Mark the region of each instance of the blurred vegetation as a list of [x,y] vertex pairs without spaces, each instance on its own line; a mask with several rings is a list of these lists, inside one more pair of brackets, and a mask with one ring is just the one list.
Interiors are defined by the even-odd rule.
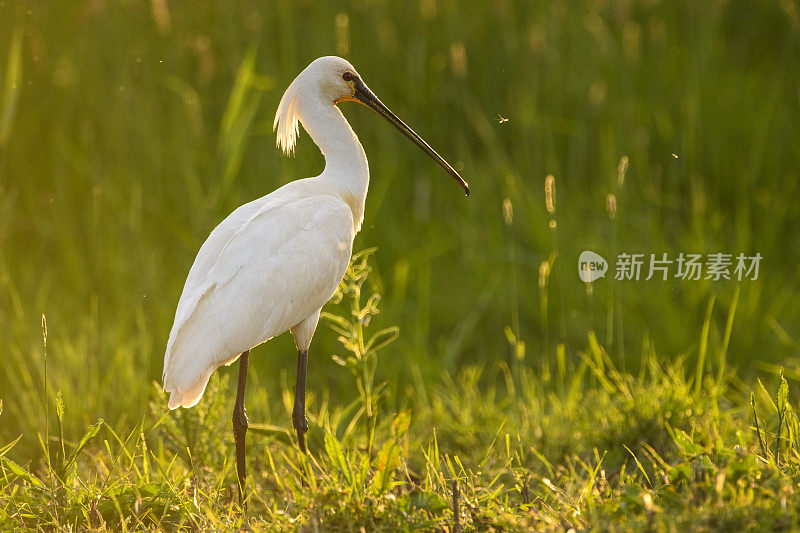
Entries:
[[[520,432],[526,451],[546,435],[562,435],[542,455],[566,468],[563,455],[624,454],[623,442],[640,457],[639,439],[660,438],[676,442],[660,418],[629,426],[628,414],[610,427],[584,413],[586,428],[609,433],[576,438],[564,414],[583,402],[616,402],[603,380],[572,378],[607,357],[599,376],[613,368],[622,382],[635,378],[644,387],[624,394],[636,412],[664,407],[637,395],[654,386],[653,358],[696,395],[705,375],[719,385],[715,398],[738,416],[728,429],[748,433],[747,393],[760,375],[774,385],[781,364],[793,389],[800,377],[800,241],[794,235],[800,224],[800,7],[795,0],[687,2],[634,1],[461,3],[447,0],[328,2],[224,2],[0,0],[0,399],[0,447],[23,435],[8,455],[21,464],[42,465],[42,436],[61,434],[75,446],[99,417],[119,437],[141,431],[153,446],[163,438],[143,416],[162,399],[153,383],[160,380],[163,351],[183,281],[201,242],[231,210],[293,179],[319,174],[323,159],[304,132],[293,159],[275,149],[271,121],[284,87],[315,57],[336,53],[350,60],[377,95],[461,171],[473,189],[468,200],[437,166],[364,107],[342,104],[369,157],[372,179],[357,250],[376,246],[369,289],[382,296],[381,313],[372,317],[375,332],[398,326],[398,340],[382,350],[372,378],[381,387],[374,451],[389,437],[390,414],[410,409],[415,456],[433,424],[442,449],[474,458],[490,445],[504,417],[513,420],[526,386],[541,392],[536,421]],[[577,257],[585,249],[612,260],[617,253],[759,253],[764,256],[758,281],[614,281],[610,275],[588,287],[576,276]],[[292,339],[285,335],[253,351],[247,404],[251,420],[288,428],[290,420],[280,392],[295,380]],[[309,409],[349,405],[362,397],[341,362],[348,361],[335,332],[321,323],[313,344],[308,379]],[[199,409],[171,415],[186,430],[208,411],[227,429],[233,396],[221,369],[216,398],[208,397]],[[469,419],[450,429],[446,421],[473,412],[464,402],[484,402],[488,432],[472,432]],[[233,476],[228,470],[212,469],[210,485]],[[684,385],[672,385],[663,394],[681,399]],[[706,447],[716,445],[715,410]],[[345,302],[325,310],[347,317]],[[49,329],[45,352],[41,324],[44,313]],[[696,411],[680,423],[692,425]]]

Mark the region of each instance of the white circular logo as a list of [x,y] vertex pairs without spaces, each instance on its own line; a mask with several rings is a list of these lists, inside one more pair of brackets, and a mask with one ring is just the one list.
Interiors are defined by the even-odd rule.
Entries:
[[579,275],[581,280],[588,283],[604,277],[608,269],[608,262],[601,256],[594,252],[586,250],[582,252],[579,257],[578,266]]

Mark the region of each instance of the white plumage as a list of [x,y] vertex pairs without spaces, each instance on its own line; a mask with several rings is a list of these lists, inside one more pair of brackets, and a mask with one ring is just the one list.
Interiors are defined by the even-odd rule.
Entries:
[[332,295],[343,276],[351,255],[353,239],[361,224],[369,177],[367,160],[359,141],[334,103],[352,94],[352,87],[341,79],[340,72],[356,70],[341,58],[319,58],[299,75],[286,91],[276,114],[275,126],[278,130],[278,145],[290,154],[296,142],[297,122],[301,121],[326,157],[326,168],[320,176],[293,181],[259,199],[239,207],[213,230],[201,248],[190,271],[180,298],[165,355],[163,380],[164,390],[171,393],[169,407],[192,407],[201,398],[211,373],[223,364],[230,364],[243,352],[291,328],[299,350],[307,351],[322,307]]
[[222,364],[230,364],[243,352],[310,319],[309,331],[294,332],[298,348],[307,351],[321,308],[332,295],[343,276],[350,257],[354,234],[352,212],[334,192],[307,179],[293,182],[262,198],[238,208],[214,230],[202,247],[189,274],[178,307],[165,358],[164,389],[172,392],[168,407],[191,407],[199,401],[211,373]]
[[191,268],[179,301],[164,360],[163,387],[170,395],[169,408],[190,407],[200,401],[210,376],[220,365],[233,363],[241,355],[237,395],[232,418],[235,442],[240,504],[247,505],[243,493],[246,479],[245,436],[248,425],[244,404],[249,349],[290,329],[298,349],[298,369],[292,418],[300,449],[305,452],[305,434],[309,427],[305,418],[305,387],[307,352],[323,306],[329,299],[344,275],[351,256],[353,240],[362,223],[369,178],[368,162],[363,148],[336,104],[346,100],[358,101],[377,112],[442,166],[469,193],[468,185],[449,164],[384,105],[362,81],[350,63],[338,57],[322,57],[311,63],[291,84],[280,101],[274,122],[278,146],[288,154],[293,152],[299,132],[299,121],[325,156],[325,169],[319,176],[294,181],[261,198],[238,208],[216,227],[203,244]]

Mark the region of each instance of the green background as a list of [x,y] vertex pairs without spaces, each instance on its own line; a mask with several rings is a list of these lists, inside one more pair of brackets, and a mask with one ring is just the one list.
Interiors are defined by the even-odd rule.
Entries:
[[[452,2],[172,2],[154,1],[20,2],[0,1],[0,395],[4,400],[0,442],[24,435],[14,457],[29,458],[39,453],[35,435],[44,426],[42,314],[47,317],[47,361],[51,394],[60,389],[70,409],[65,431],[76,434],[99,417],[121,431],[140,419],[160,379],[164,347],[185,276],[203,239],[229,212],[291,180],[320,173],[324,162],[304,131],[291,160],[276,149],[271,121],[283,90],[314,57],[338,53],[351,61],[374,92],[457,168],[473,187],[469,199],[433,162],[367,109],[350,103],[340,105],[365,146],[372,177],[365,219],[354,249],[378,247],[371,282],[383,296],[378,325],[399,325],[400,339],[382,352],[377,377],[389,381],[389,404],[400,403],[414,381],[433,382],[465,365],[531,367],[545,375],[555,363],[556,343],[564,343],[570,369],[594,330],[616,364],[635,371],[643,353],[655,352],[665,360],[694,359],[709,297],[716,296],[709,341],[716,350],[736,286],[741,294],[726,360],[746,376],[796,364],[800,334],[800,194],[800,10],[795,2]],[[577,256],[588,248],[612,261],[615,253],[761,253],[763,260],[757,281],[596,281],[590,294],[577,275]],[[277,389],[281,371],[293,382],[295,351],[286,335],[256,349],[250,363],[250,419],[290,425]],[[330,359],[342,349],[324,322],[316,333],[309,362],[308,392],[342,403],[355,397],[349,374]],[[556,212],[546,212],[544,183],[547,174],[555,177]],[[607,194],[616,194],[616,219],[606,211]],[[540,284],[540,266],[551,259],[551,275]],[[629,161],[622,185],[618,166],[624,155]],[[504,219],[504,201],[513,208],[513,219]]]

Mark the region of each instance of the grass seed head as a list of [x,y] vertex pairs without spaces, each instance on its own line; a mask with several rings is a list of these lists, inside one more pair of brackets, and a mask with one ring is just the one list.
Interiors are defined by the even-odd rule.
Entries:
[[503,217],[506,225],[511,226],[513,222],[513,204],[509,198],[504,199],[502,209],[503,213]]
[[628,157],[625,154],[620,160],[618,167],[618,187],[622,187],[624,183],[629,163]]
[[606,208],[610,218],[615,220],[617,210],[616,197],[614,193],[609,193],[606,198]]
[[553,175],[548,175],[545,179],[545,194],[546,208],[547,212],[551,215],[555,213],[555,180]]

